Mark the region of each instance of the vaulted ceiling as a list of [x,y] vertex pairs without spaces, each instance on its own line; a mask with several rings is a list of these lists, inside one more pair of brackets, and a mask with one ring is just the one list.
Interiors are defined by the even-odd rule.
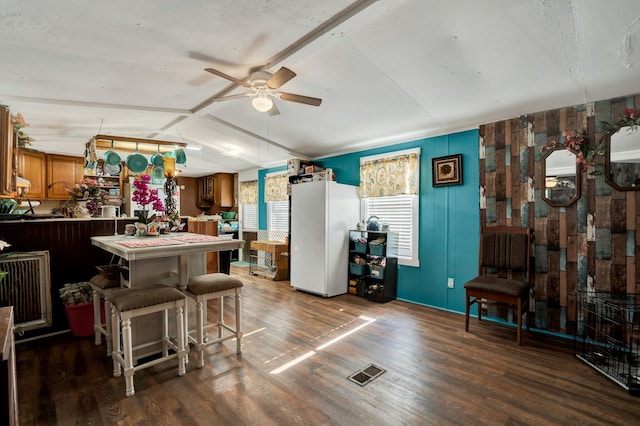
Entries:
[[[636,0],[439,0],[220,0],[151,0],[94,2],[62,0],[4,0],[0,9],[0,102],[23,115],[30,125],[23,130],[36,141],[31,147],[45,152],[83,155],[85,143],[96,134],[148,138],[189,143],[186,177],[281,165],[290,157],[313,158],[473,128],[481,124],[524,114],[640,92],[640,3]],[[245,93],[247,89],[204,70],[210,67],[244,81],[256,69],[275,71],[284,66],[298,74],[280,90],[323,99],[319,107],[276,99],[279,115],[257,112],[248,98],[215,102],[217,96]]]

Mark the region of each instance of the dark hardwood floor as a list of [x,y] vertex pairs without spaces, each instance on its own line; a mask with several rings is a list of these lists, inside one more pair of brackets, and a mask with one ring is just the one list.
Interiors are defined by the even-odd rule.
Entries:
[[[574,357],[570,341],[523,331],[523,346],[516,346],[514,328],[473,319],[468,333],[464,333],[464,316],[398,301],[379,304],[348,295],[326,299],[293,290],[287,282],[276,282],[249,276],[247,268],[233,267],[232,272],[243,280],[243,354],[236,357],[234,340],[207,348],[204,369],[195,368],[196,353],[191,353],[186,376],[177,377],[177,363],[170,361],[134,374],[136,394],[125,398],[124,379],[112,377],[112,361],[106,357],[106,345],[95,346],[92,338],[78,338],[65,334],[16,345],[20,423],[24,425],[280,425],[300,424],[319,425],[351,425],[495,424],[516,425],[576,424],[627,425],[640,423],[640,401]],[[387,371],[362,388],[347,378],[370,363]]]

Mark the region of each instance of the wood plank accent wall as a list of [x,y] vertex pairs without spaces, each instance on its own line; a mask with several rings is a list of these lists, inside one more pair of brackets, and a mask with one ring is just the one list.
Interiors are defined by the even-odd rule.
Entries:
[[[535,300],[531,303],[530,324],[538,328],[554,332],[573,334],[576,326],[576,291],[591,288],[602,291],[635,293],[640,287],[640,265],[636,258],[640,243],[640,212],[640,191],[617,191],[606,183],[603,176],[582,174],[581,196],[577,202],[567,208],[550,206],[541,199],[544,180],[541,170],[541,147],[552,141],[560,142],[564,130],[581,132],[584,128],[591,142],[599,142],[604,135],[601,131],[601,121],[616,122],[626,107],[640,109],[640,94],[536,113],[480,126],[480,160],[481,226],[509,225],[531,228],[534,232],[534,263]],[[596,170],[604,174],[604,157],[596,157]],[[511,321],[507,313],[498,311],[496,315]]]
[[[58,220],[40,221],[0,222],[0,240],[6,241],[11,244],[11,251],[24,252],[43,250],[48,250],[50,255],[52,317],[52,327],[35,330],[26,332],[24,336],[19,336],[17,340],[64,329],[68,327],[65,309],[59,295],[59,289],[63,287],[65,283],[71,283],[87,281],[97,273],[95,266],[111,263],[111,255],[105,251],[92,245],[89,237],[94,236],[113,235],[116,221],[105,219],[89,219],[85,220],[77,219],[56,219]],[[130,223],[135,223],[135,218],[117,219],[118,233],[123,235],[125,224]]]

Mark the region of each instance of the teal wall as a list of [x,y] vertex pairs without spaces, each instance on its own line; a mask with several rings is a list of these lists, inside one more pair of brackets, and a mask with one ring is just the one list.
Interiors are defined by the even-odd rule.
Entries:
[[[479,213],[479,137],[477,129],[438,137],[424,139],[348,154],[320,159],[313,162],[325,168],[333,168],[337,182],[359,186],[359,165],[360,157],[413,148],[421,148],[419,227],[419,267],[399,266],[398,277],[398,299],[460,312],[465,312],[463,282],[477,275],[480,218]],[[462,153],[463,167],[463,185],[433,188],[432,183],[431,158]],[[260,189],[259,201],[260,229],[266,228],[266,206]],[[266,173],[285,170],[286,166],[259,171],[259,186],[261,187]],[[455,283],[453,290],[447,288],[447,278],[453,278]]]

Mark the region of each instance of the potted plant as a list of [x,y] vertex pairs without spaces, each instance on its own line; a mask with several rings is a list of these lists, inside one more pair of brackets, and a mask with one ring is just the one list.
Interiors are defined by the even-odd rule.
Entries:
[[141,210],[135,214],[138,218],[136,225],[136,232],[138,236],[149,235],[158,235],[159,229],[156,220],[156,213],[149,215],[151,209],[159,212],[164,211],[164,206],[161,199],[159,198],[157,189],[149,189],[149,183],[152,179],[148,174],[143,174],[134,180],[133,185],[135,189],[133,192],[132,201],[137,203]]

